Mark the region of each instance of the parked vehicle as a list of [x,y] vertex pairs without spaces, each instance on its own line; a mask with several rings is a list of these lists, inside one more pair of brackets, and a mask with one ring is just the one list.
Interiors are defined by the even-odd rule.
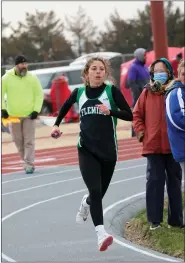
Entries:
[[67,79],[69,88],[72,92],[75,88],[81,87],[83,84],[81,77],[81,72],[83,68],[83,65],[69,65],[71,66],[56,67],[41,69],[34,70],[30,71],[31,73],[36,75],[40,81],[43,88],[44,94],[44,100],[42,109],[41,113],[43,114],[47,114],[52,113],[51,102],[50,93],[52,84],[54,80],[58,79],[61,75],[65,75]]
[[123,62],[123,56],[121,53],[113,52],[98,52],[96,53],[91,53],[83,55],[80,57],[76,59],[72,62],[69,64],[72,66],[82,65],[84,66],[86,64],[87,60],[91,58],[91,57],[98,56],[103,58],[109,61],[111,66],[113,78],[115,79],[116,83],[115,83],[118,88],[120,87],[120,67]]
[[[81,77],[81,72],[83,69],[85,64],[90,57],[95,56],[99,56],[104,58],[105,59],[109,60],[111,65],[113,78],[114,78],[116,82],[116,85],[119,89],[120,85],[120,67],[123,61],[123,57],[121,53],[111,52],[99,52],[95,53],[90,53],[82,56],[76,59],[67,66],[60,67],[56,67],[40,69],[30,71],[31,73],[36,75],[39,79],[43,88],[44,92],[44,101],[42,109],[42,114],[45,114],[52,113],[50,91],[53,81],[58,78],[64,73],[68,80],[69,89],[72,91],[76,88],[81,87],[83,84]],[[75,109],[77,110],[77,108],[75,105]]]

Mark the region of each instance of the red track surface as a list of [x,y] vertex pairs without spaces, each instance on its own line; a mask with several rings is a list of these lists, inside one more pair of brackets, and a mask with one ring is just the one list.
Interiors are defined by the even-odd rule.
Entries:
[[[37,150],[35,156],[35,164],[36,168],[39,167],[43,167],[61,165],[73,165],[78,164],[78,161],[77,150],[76,146],[71,146],[69,147],[62,147],[50,149]],[[141,157],[142,145],[135,139],[137,138],[133,138],[129,139],[119,140],[118,145],[119,151],[118,149],[118,154],[119,158],[118,161],[120,161],[139,158]],[[2,174],[15,172],[16,171],[22,171],[23,169],[22,167],[20,158],[18,154],[17,153],[15,154],[7,154],[2,156]]]

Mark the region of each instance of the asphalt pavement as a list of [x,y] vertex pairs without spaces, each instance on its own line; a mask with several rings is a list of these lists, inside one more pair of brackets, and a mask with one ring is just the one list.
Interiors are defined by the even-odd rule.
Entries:
[[122,237],[124,224],[128,220],[144,206],[145,190],[145,178],[146,160],[142,158],[124,161],[118,163],[110,186],[103,201],[105,226],[107,231],[114,235],[114,243],[106,252],[98,252],[97,239],[90,215],[85,225],[77,225],[75,221],[76,214],[83,195],[88,192],[82,179],[77,165],[63,166],[51,166],[38,168],[34,175],[26,175],[20,171],[2,175],[2,262],[63,262],[78,263],[83,262],[87,263],[132,262],[179,262],[180,260],[165,255],[133,244]]

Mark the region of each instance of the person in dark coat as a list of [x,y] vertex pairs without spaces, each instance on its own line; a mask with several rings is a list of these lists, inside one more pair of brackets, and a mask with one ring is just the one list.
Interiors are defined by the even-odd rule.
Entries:
[[[132,106],[134,107],[139,97],[142,92],[144,87],[148,82],[150,78],[148,67],[145,65],[146,59],[146,50],[142,48],[137,48],[134,53],[135,59],[131,66],[130,67],[128,73],[128,77],[127,82],[128,88],[130,88],[132,93],[133,101],[133,102]],[[135,135],[133,128],[132,131],[132,137],[136,136]]]
[[147,84],[141,94],[133,110],[133,124],[134,130],[139,141],[143,143],[143,150],[142,155],[147,158],[146,183],[146,200],[147,218],[151,225],[149,230],[154,230],[160,227],[163,220],[164,197],[164,193],[165,181],[166,183],[169,203],[168,210],[168,223],[169,227],[174,226],[183,227],[182,196],[181,185],[182,187],[182,171],[179,163],[175,161],[172,154],[167,131],[165,100],[165,88],[173,79],[173,70],[169,60],[162,58],[153,62],[150,68],[150,83]]

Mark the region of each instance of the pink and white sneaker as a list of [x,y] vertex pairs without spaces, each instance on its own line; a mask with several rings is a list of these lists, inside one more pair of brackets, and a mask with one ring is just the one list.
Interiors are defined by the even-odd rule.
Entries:
[[102,252],[108,249],[109,246],[112,245],[113,241],[113,236],[109,235],[108,233],[104,233],[104,235],[100,236],[98,236],[98,246],[100,251]]

